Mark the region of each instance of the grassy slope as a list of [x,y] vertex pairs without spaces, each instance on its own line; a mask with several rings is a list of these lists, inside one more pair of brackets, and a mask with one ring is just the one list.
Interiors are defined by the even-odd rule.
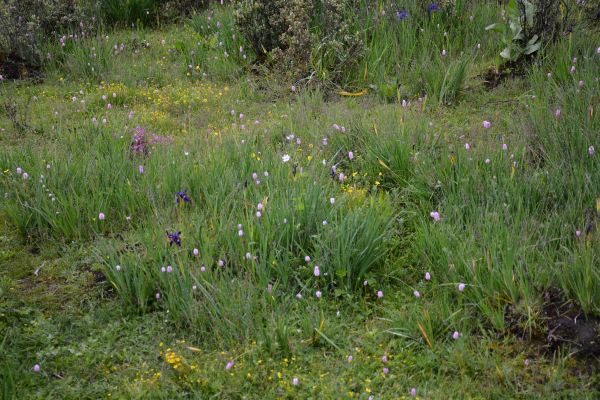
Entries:
[[[104,112],[109,116],[108,130],[127,133],[126,110],[113,114],[101,110],[100,93],[115,91],[140,119],[135,121],[150,126],[158,133],[175,133],[177,150],[202,153],[206,144],[198,135],[243,135],[230,127],[229,109],[243,110],[249,121],[260,118],[262,125],[282,134],[292,130],[308,142],[317,143],[333,123],[345,123],[355,133],[333,144],[341,149],[352,147],[359,156],[369,158],[373,144],[361,142],[365,135],[382,135],[382,143],[398,134],[405,121],[411,134],[401,138],[409,143],[410,154],[422,166],[412,187],[405,187],[393,201],[407,225],[397,251],[388,258],[383,276],[372,277],[385,294],[380,301],[371,293],[342,292],[319,301],[308,299],[294,303],[292,292],[279,297],[265,296],[265,303],[255,316],[242,315],[249,320],[265,320],[264,330],[243,335],[244,341],[225,340],[179,326],[164,309],[139,315],[121,307],[121,301],[97,272],[104,269],[97,256],[106,246],[103,239],[73,243],[38,239],[24,246],[6,213],[1,215],[0,282],[3,390],[6,397],[29,398],[172,398],[200,397],[235,398],[369,398],[407,398],[411,387],[416,387],[421,398],[596,398],[597,378],[583,373],[566,349],[552,357],[533,342],[523,341],[504,329],[492,329],[498,310],[486,312],[470,298],[455,297],[456,276],[443,277],[444,263],[423,241],[452,248],[457,242],[443,242],[440,238],[461,233],[461,224],[436,234],[428,216],[431,206],[429,188],[447,172],[449,151],[459,152],[466,141],[472,144],[477,157],[486,157],[500,143],[498,136],[517,149],[527,141],[519,131],[526,112],[519,101],[530,88],[526,80],[513,80],[492,91],[485,90],[475,75],[482,66],[473,67],[462,101],[450,107],[429,107],[425,111],[401,109],[397,104],[385,105],[370,97],[324,103],[318,94],[302,94],[291,100],[285,98],[273,102],[244,82],[190,84],[180,60],[162,59],[172,53],[161,50],[160,39],[194,41],[178,30],[148,33],[122,33],[116,41],[142,37],[152,45],[141,59],[157,63],[153,67],[136,69],[141,62],[137,55],[122,59],[118,70],[108,73],[110,81],[123,83],[101,90],[57,76],[36,87],[6,85],[2,90],[24,104],[33,96],[28,124],[44,131],[17,136],[4,116],[0,124],[6,130],[1,143],[10,148],[56,149],[51,146],[67,141],[64,133],[69,126],[89,124],[89,114],[80,115],[70,100],[81,88],[99,120]],[[370,179],[379,179],[377,163],[359,158]],[[432,291],[421,278],[425,270],[438,266]],[[243,291],[264,293],[262,282],[239,282]],[[493,180],[478,165],[465,179]],[[478,242],[469,238],[465,257],[479,253]],[[125,231],[126,240],[144,240],[136,229]],[[537,296],[524,294],[520,308],[538,310],[527,302]],[[392,176],[382,176],[382,185],[401,186]],[[481,131],[483,117],[493,122],[492,132]],[[448,338],[455,328],[464,333],[458,342]],[[540,321],[533,317],[522,323],[527,330]],[[35,363],[42,364],[41,374],[31,372]],[[233,370],[226,371],[225,363],[235,359]],[[419,300],[412,296],[415,288],[424,294]],[[9,150],[3,153],[3,161],[12,160]],[[168,217],[158,214],[158,226]],[[149,89],[137,83],[144,77]],[[292,386],[293,377],[299,378],[299,386]],[[477,235],[466,228],[464,236]],[[527,252],[518,254],[531,262]],[[564,257],[558,251],[548,257]],[[360,190],[366,183],[356,180]],[[502,231],[508,241],[511,232]]]
[[[368,392],[383,398],[398,398],[414,387],[427,394],[423,398],[582,398],[595,396],[588,390],[593,383],[584,376],[578,377],[577,362],[565,354],[549,358],[536,347],[511,336],[500,339],[494,336],[471,335],[458,343],[441,344],[429,350],[417,341],[404,339],[395,327],[409,314],[415,314],[414,297],[389,289],[389,295],[381,305],[376,306],[370,301],[340,298],[323,307],[321,316],[327,337],[315,338],[315,343],[293,342],[292,354],[271,354],[255,342],[242,346],[205,346],[203,340],[175,329],[167,323],[163,312],[137,316],[124,313],[115,298],[105,293],[86,264],[87,249],[71,248],[59,255],[53,246],[41,249],[42,255],[31,255],[32,248],[14,244],[18,240],[4,221],[2,235],[2,318],[5,352],[4,385],[21,398],[184,398],[192,394],[201,398],[210,394],[223,398],[239,398],[243,392],[250,398],[273,398],[281,396],[295,398],[316,398],[365,397]],[[381,356],[388,355],[389,375],[383,376]],[[238,361],[230,374],[225,371],[224,364],[233,357]],[[43,368],[41,375],[31,372],[32,365],[41,361]],[[301,379],[299,387],[291,387],[293,377]],[[180,361],[165,356],[170,349]],[[345,358],[352,353],[354,360],[349,364]],[[532,360],[528,366],[524,365],[525,359]],[[339,350],[328,343],[333,340]]]

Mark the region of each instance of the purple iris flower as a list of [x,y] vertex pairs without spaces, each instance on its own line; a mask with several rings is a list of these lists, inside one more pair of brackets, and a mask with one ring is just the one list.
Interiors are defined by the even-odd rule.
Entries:
[[180,192],[176,192],[176,200],[178,204],[182,201],[185,203],[186,203],[190,202],[190,198],[186,195],[185,191],[178,191]]
[[396,17],[398,21],[401,21],[407,18],[408,18],[409,15],[407,11],[405,10],[400,10],[396,12]]
[[171,233],[167,231],[167,237],[169,240],[169,244],[171,247],[174,243],[175,244],[180,247],[181,247],[181,239],[180,237],[181,233],[180,231]]
[[428,7],[428,12],[434,12],[439,10],[439,7],[437,3],[431,3]]

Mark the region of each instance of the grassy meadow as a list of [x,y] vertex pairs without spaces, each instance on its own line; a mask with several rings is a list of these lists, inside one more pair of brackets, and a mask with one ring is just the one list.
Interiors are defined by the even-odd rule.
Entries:
[[312,80],[284,81],[277,73],[257,68],[255,53],[236,29],[232,4],[217,4],[176,24],[103,30],[92,36],[64,35],[46,42],[42,81],[0,79],[0,394],[3,399],[594,399],[600,398],[600,107],[600,30],[587,25],[543,44],[526,67],[491,84],[486,76],[502,66],[500,34],[484,29],[504,16],[499,2],[457,2],[451,14],[419,9],[416,2],[376,2],[368,6],[360,31],[365,52],[348,61],[333,48],[318,48],[310,55]]

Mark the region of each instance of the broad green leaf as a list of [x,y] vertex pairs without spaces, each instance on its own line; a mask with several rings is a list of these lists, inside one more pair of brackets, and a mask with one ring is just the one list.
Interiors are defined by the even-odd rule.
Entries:
[[523,0],[523,1],[525,5],[525,13],[526,23],[530,26],[534,25],[533,24],[534,16],[535,14],[536,6],[530,2],[526,0]]
[[521,24],[517,21],[511,20],[509,25],[514,37],[518,36],[522,31],[523,30]]
[[504,31],[504,24],[496,23],[489,25],[484,29],[487,30],[492,30],[501,33]]
[[538,40],[539,36],[537,34],[535,35],[528,41],[527,46],[532,45]]
[[527,55],[529,55],[537,51],[541,46],[541,42],[539,42],[526,46],[524,53]]

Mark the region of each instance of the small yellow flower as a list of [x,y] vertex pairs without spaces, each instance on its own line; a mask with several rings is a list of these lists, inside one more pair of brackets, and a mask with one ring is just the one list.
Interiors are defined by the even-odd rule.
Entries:
[[455,164],[457,159],[455,154],[453,152],[450,156],[451,165],[452,164],[454,165]]

